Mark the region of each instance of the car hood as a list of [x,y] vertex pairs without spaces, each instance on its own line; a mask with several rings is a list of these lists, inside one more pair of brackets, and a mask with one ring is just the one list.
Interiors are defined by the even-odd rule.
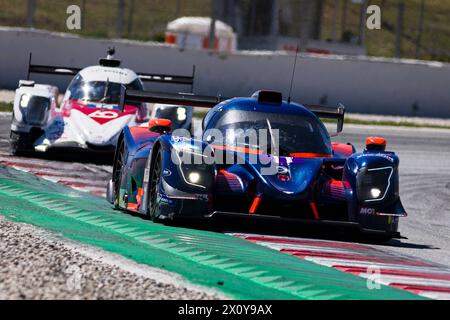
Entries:
[[263,175],[262,177],[266,180],[268,186],[270,186],[274,189],[282,193],[289,194],[301,194],[309,190],[316,179],[321,168],[322,163],[322,159],[284,158],[274,159],[272,166],[275,165],[277,170],[276,174]]
[[324,160],[317,158],[313,159],[286,157],[271,157],[271,168],[274,168],[270,174],[265,174],[261,167],[256,169],[260,169],[261,176],[260,177],[267,186],[281,193],[296,195],[306,193],[315,181],[320,171],[323,161]]
[[134,121],[136,112],[136,108],[131,108],[131,107],[122,113],[115,108],[107,108],[103,109],[94,104],[82,107],[72,102],[70,113],[65,117],[65,121],[70,122],[73,129],[80,138],[87,143],[98,146],[109,145],[114,144],[116,138],[120,133],[124,127],[128,125]]

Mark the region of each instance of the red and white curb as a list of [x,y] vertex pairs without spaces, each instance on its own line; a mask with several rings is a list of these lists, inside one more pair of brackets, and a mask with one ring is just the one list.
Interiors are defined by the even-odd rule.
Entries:
[[[432,263],[390,253],[365,245],[351,243],[284,237],[243,234],[229,234],[279,251],[322,265],[365,278],[373,282],[402,289],[428,298],[450,300],[450,268],[441,267]],[[0,164],[22,171],[30,173],[52,182],[61,184],[83,192],[87,192],[104,198],[106,194],[106,183],[111,175],[111,168],[107,167],[74,163],[68,163],[41,159],[14,157],[10,155],[7,146],[0,146]]]
[[94,165],[73,163],[69,163],[40,159],[16,157],[10,155],[7,147],[0,147],[0,164],[13,168],[17,170],[33,174],[46,180],[66,186],[83,192],[87,192],[97,196],[106,197],[106,182],[110,179],[111,173],[109,167],[101,167]]
[[309,261],[368,279],[368,285],[375,290],[373,283],[385,285],[405,290],[431,299],[450,300],[450,268],[445,268],[429,262],[389,253],[369,246],[354,243],[336,242],[298,238],[244,234],[229,234],[247,240]]

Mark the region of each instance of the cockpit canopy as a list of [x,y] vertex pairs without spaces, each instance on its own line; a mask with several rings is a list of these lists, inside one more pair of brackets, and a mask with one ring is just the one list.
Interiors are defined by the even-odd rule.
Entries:
[[[122,84],[108,81],[85,81],[79,73],[71,83],[68,88],[68,92],[70,92],[69,99],[86,103],[101,103],[114,105],[118,105],[120,101],[121,88]],[[144,90],[141,79],[137,79],[126,85],[125,85],[127,89],[134,90]]]
[[[204,135],[208,135],[208,130],[215,129],[220,131],[222,137],[221,141],[215,140],[213,144],[233,145],[240,147],[256,149],[264,148],[270,151],[276,143],[281,155],[286,156],[302,153],[310,153],[327,156],[332,154],[331,140],[327,130],[319,118],[309,112],[305,112],[300,106],[290,105],[283,106],[283,108],[290,108],[290,112],[280,112],[281,106],[271,107],[265,107],[258,104],[257,101],[248,100],[236,101],[232,107],[211,111],[210,118]],[[257,144],[251,141],[254,132],[258,137]],[[206,141],[211,138],[205,136]],[[275,136],[278,141],[273,141]],[[248,130],[255,130],[253,133]],[[266,135],[265,139],[262,137]]]

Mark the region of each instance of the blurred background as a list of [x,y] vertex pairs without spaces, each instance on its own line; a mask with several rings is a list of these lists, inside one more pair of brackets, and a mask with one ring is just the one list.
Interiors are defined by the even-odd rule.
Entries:
[[[450,0],[264,0],[57,0],[0,0],[0,26],[26,27],[61,32],[68,32],[66,25],[66,10],[69,5],[78,5],[82,12],[82,30],[69,31],[84,36],[102,38],[123,38],[139,40],[164,42],[172,39],[167,39],[168,23],[182,16],[199,17],[209,17],[220,20],[232,28],[236,36],[236,45],[239,50],[295,50],[299,43],[302,51],[316,53],[328,53],[421,59],[425,60],[450,61]],[[373,4],[378,5],[382,8],[382,30],[367,30],[365,26],[366,20],[366,7]]]

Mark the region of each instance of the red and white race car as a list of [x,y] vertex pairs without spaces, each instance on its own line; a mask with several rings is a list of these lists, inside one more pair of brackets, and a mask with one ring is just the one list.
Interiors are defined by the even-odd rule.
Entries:
[[[70,75],[74,77],[67,89],[60,107],[58,105],[58,89],[54,86],[38,84],[32,81],[21,81],[16,92],[11,129],[11,147],[14,154],[24,151],[32,151],[45,152],[50,149],[57,147],[83,149],[94,151],[114,151],[118,137],[123,128],[127,126],[137,126],[146,124],[149,119],[149,110],[147,104],[138,103],[134,104],[127,104],[123,110],[119,106],[122,87],[132,90],[144,90],[143,81],[185,85],[190,85],[192,90],[194,75],[190,76],[159,75],[153,74],[138,74],[131,70],[120,67],[121,61],[114,59],[114,49],[109,49],[107,58],[99,60],[99,65],[82,69],[49,66],[29,65],[29,73],[37,73],[59,75]],[[191,107],[185,107],[187,115],[193,112]],[[191,121],[189,117],[185,117],[185,121]],[[177,108],[172,113],[177,114]]]

